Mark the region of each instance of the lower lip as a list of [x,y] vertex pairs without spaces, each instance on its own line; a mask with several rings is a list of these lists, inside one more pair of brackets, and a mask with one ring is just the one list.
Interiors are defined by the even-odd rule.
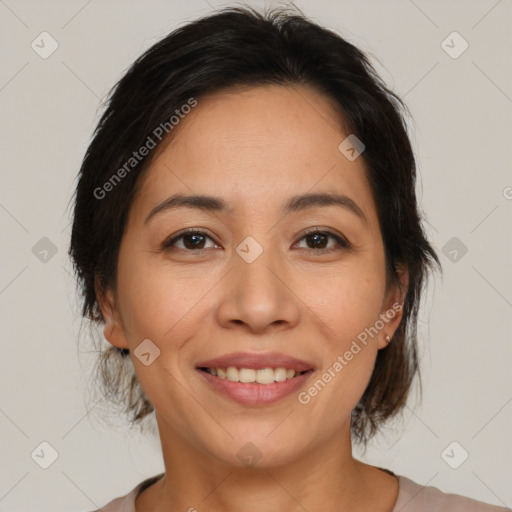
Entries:
[[197,369],[197,370],[210,385],[217,391],[237,402],[246,405],[256,406],[269,404],[277,401],[297,391],[312,374],[312,370],[300,375],[282,382],[275,382],[271,384],[248,383],[234,382],[227,379],[222,379],[207,372]]

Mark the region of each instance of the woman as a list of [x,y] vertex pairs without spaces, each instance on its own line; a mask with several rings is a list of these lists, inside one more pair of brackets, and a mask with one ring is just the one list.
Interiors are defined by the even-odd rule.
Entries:
[[263,14],[250,9],[229,8],[179,28],[140,56],[114,89],[81,168],[77,189],[70,253],[81,285],[84,316],[104,325],[104,336],[112,346],[99,361],[107,394],[120,396],[135,425],[155,411],[166,470],[104,506],[102,511],[293,511],[297,510],[404,511],[496,511],[504,509],[421,485],[389,470],[362,463],[352,456],[352,441],[365,445],[384,423],[403,409],[417,370],[416,321],[421,292],[429,271],[441,264],[424,234],[415,195],[415,160],[406,131],[401,100],[388,90],[360,51],[339,36],[298,15],[279,11]]

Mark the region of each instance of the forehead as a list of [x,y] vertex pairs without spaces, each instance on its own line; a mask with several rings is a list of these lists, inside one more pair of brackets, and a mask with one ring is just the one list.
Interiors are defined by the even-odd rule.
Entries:
[[224,198],[236,208],[266,209],[269,204],[282,204],[285,197],[307,192],[330,191],[348,195],[357,202],[369,220],[376,215],[363,159],[349,160],[337,149],[348,134],[343,128],[344,122],[331,100],[310,87],[304,86],[289,87],[274,85],[224,91],[199,99],[196,107],[180,121],[170,142],[161,148],[141,184],[141,209],[146,211],[175,192],[218,195]]

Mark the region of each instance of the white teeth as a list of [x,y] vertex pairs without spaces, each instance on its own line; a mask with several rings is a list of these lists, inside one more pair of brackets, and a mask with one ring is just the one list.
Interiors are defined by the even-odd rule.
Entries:
[[[278,368],[274,370],[274,378],[276,382],[281,382],[286,380],[288,375],[288,371],[286,369],[282,368]],[[294,370],[290,370],[291,375],[290,378],[294,377],[295,372]]]
[[261,384],[269,384],[274,382],[275,374],[273,369],[269,368],[264,368],[266,369],[258,369],[256,372],[256,382],[260,383]]
[[294,377],[299,374],[292,369],[278,368],[271,368],[257,369],[229,367],[227,369],[221,368],[206,369],[211,374],[217,376],[222,379],[226,379],[233,382],[252,383],[256,382],[260,384],[270,384],[276,382],[283,382]]
[[239,371],[239,381],[243,383],[248,383],[255,382],[256,380],[256,370],[252,369],[242,368]]
[[231,381],[236,382],[238,382],[240,380],[239,376],[239,372],[237,368],[233,367],[228,367],[226,373],[226,378]]

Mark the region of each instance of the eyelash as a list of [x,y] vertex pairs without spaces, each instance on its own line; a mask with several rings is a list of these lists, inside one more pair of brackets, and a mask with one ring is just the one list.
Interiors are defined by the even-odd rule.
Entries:
[[[308,253],[321,254],[326,254],[334,251],[351,248],[351,244],[345,239],[328,230],[321,230],[318,228],[314,228],[303,234],[299,241],[299,242],[308,236],[319,234],[326,235],[332,238],[337,242],[338,246],[333,248],[325,249],[305,249]],[[179,240],[188,235],[195,234],[204,236],[214,241],[207,233],[194,228],[190,228],[179,233],[171,238],[166,240],[162,245],[162,249],[167,251],[176,249],[173,245]],[[193,249],[195,250],[177,248],[179,250],[195,254],[196,254],[207,249]]]

